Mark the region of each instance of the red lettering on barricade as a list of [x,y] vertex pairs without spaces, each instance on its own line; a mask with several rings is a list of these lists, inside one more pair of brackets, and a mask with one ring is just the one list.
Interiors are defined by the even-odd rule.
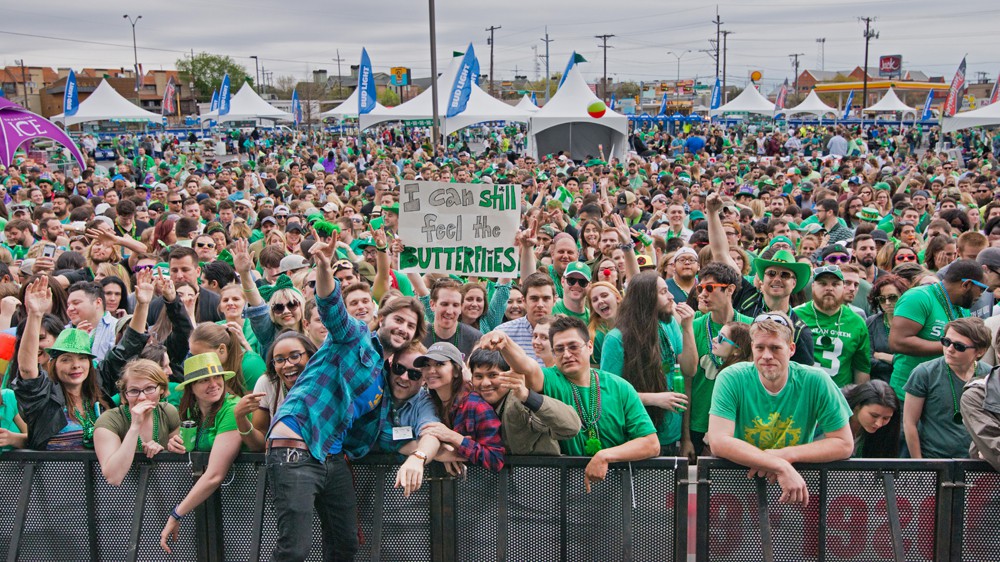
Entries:
[[830,554],[836,559],[849,559],[856,558],[864,552],[868,545],[868,532],[869,528],[868,507],[865,501],[861,498],[856,496],[843,495],[829,500],[826,523],[826,544]]
[[[888,520],[875,528],[872,536],[873,548],[877,557],[889,559],[893,557],[893,545]],[[908,499],[899,496],[897,500],[901,528],[904,533],[913,518],[913,507]],[[878,518],[887,517],[886,500],[881,498],[877,503],[873,512]],[[910,550],[909,540],[904,538],[904,554]]]
[[970,558],[982,560],[995,554],[994,550],[984,551],[983,548],[993,544],[994,536],[997,527],[995,520],[984,521],[984,515],[990,504],[997,502],[998,486],[998,478],[993,472],[980,475],[969,482],[971,487],[966,489],[966,512],[963,530],[965,550]]
[[709,537],[710,551],[713,557],[722,557],[730,555],[735,551],[743,537],[743,532],[742,528],[744,511],[743,506],[734,494],[718,494],[712,496],[710,501],[709,528]]

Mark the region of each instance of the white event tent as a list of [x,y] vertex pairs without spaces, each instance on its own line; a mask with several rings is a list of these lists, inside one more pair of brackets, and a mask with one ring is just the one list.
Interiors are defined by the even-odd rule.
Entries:
[[[346,100],[337,106],[330,110],[320,114],[320,119],[346,119],[344,118],[355,119],[358,117],[358,91],[356,88]],[[382,111],[388,109],[380,103],[376,101],[376,105],[374,111]]]
[[248,83],[244,83],[240,89],[230,100],[230,109],[228,113],[220,116],[218,110],[212,111],[201,116],[201,121],[213,120],[218,122],[241,121],[248,121],[257,119],[293,121],[294,117],[291,113],[280,110],[271,105],[258,95]]
[[[442,135],[453,133],[463,128],[479,123],[491,121],[528,122],[529,113],[509,105],[489,95],[477,84],[473,83],[465,110],[454,117],[446,118],[448,98],[462,63],[463,55],[453,57],[449,66],[437,79],[438,97],[438,111],[441,122]],[[433,104],[432,89],[429,87],[412,99],[392,108],[378,108],[359,117],[360,129],[364,130],[381,123],[414,120],[433,120]]]
[[900,100],[891,86],[882,98],[875,104],[867,108],[863,109],[863,113],[902,113],[904,118],[906,113],[912,114],[915,120],[918,113],[917,109],[906,105]]
[[531,97],[526,93],[519,102],[515,106],[514,108],[533,113],[538,111],[540,108],[532,102]]
[[994,103],[975,110],[959,113],[951,117],[945,117],[942,121],[942,131],[946,133],[974,127],[1000,125],[1000,103]]
[[531,116],[530,122],[531,140],[529,144],[535,157],[567,150],[571,158],[579,160],[588,155],[595,156],[601,154],[597,145],[603,145],[606,157],[624,157],[628,146],[628,118],[608,108],[601,117],[593,117],[588,112],[588,106],[600,101],[587,84],[577,65],[572,65],[559,89],[545,105]]
[[784,110],[787,116],[806,113],[814,115],[822,120],[824,115],[832,114],[835,118],[839,112],[834,108],[824,103],[818,96],[813,89],[805,100],[795,107]]
[[721,115],[727,113],[753,113],[774,116],[776,111],[775,104],[762,95],[754,85],[750,84],[735,98],[724,105],[709,111],[711,116]]
[[84,100],[80,103],[76,114],[68,117],[61,113],[52,117],[52,121],[62,122],[67,126],[87,122],[107,120],[132,120],[137,121],[144,120],[155,123],[162,123],[164,119],[161,115],[144,110],[122,96],[106,80],[102,80],[96,89]]

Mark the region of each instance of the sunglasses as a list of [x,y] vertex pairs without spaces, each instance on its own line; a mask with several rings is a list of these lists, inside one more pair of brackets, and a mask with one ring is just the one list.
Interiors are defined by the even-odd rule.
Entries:
[[153,263],[148,265],[138,265],[133,268],[133,273],[137,273],[142,271],[154,269],[156,267]]
[[881,295],[876,298],[877,302],[882,304],[889,303],[893,303],[897,302],[901,295],[892,294],[890,295]]
[[564,279],[568,286],[573,286],[575,285],[585,289],[589,284],[589,280],[583,278],[577,277],[565,277]]
[[698,285],[699,291],[704,291],[708,293],[712,293],[717,288],[724,289],[730,285],[719,283],[703,283]]
[[905,254],[901,255],[896,255],[896,262],[913,262],[917,261],[917,256],[910,254]]
[[776,314],[770,313],[759,314],[754,320],[753,323],[756,323],[770,320],[782,325],[791,329],[789,322],[784,316]]
[[780,277],[780,279],[786,281],[794,278],[794,273],[790,272],[792,271],[784,270],[779,271],[773,269],[765,271],[765,277],[771,278]]
[[831,264],[846,264],[850,261],[850,257],[846,255],[830,255],[825,258],[824,261]]
[[290,312],[294,312],[299,307],[299,303],[296,301],[291,301],[287,303],[276,303],[271,306],[271,310],[276,314],[283,314],[286,309]]
[[420,380],[422,376],[422,371],[418,369],[406,367],[398,362],[392,362],[390,365],[390,370],[392,374],[400,377],[406,374],[408,379],[412,381]]
[[942,337],[940,341],[941,345],[945,348],[949,347],[953,347],[956,351],[961,353],[973,348],[973,346],[954,341],[946,337]]
[[735,342],[721,333],[714,338],[715,342],[721,345],[723,343],[727,343],[737,348],[739,347]]
[[198,242],[196,245],[199,248],[215,248],[215,244],[213,243]]
[[979,281],[967,278],[963,278],[961,282],[969,282],[983,291],[989,291],[989,286]]

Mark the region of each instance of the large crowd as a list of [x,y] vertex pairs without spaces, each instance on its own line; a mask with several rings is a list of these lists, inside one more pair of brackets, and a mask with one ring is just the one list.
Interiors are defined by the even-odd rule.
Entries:
[[[280,532],[273,560],[302,560],[308,555],[314,509],[323,521],[323,548],[330,559],[351,559],[357,548],[355,491],[347,461],[375,452],[399,455],[396,483],[407,496],[422,486],[426,465],[437,461],[459,476],[468,464],[501,471],[508,455],[587,455],[586,492],[601,485],[611,463],[662,456],[723,456],[781,484],[783,501],[807,504],[809,491],[793,464],[860,458],[983,458],[1000,467],[1000,378],[995,374],[1000,286],[1000,143],[981,130],[948,135],[918,128],[736,126],[634,131],[626,157],[555,153],[537,159],[519,154],[526,138],[518,129],[483,129],[434,148],[426,131],[387,127],[362,138],[320,133],[273,134],[256,130],[224,136],[234,156],[217,159],[202,144],[164,135],[129,135],[115,139],[116,160],[76,165],[19,157],[0,172],[0,329],[16,343],[0,396],[0,444],[4,449],[95,450],[106,481],[120,485],[138,454],[210,452],[207,469],[165,521],[160,543],[168,552],[182,520],[217,489],[240,451],[264,452]],[[399,236],[399,186],[416,181],[517,184],[523,194],[517,277],[497,279],[399,271],[398,261],[407,241]]]

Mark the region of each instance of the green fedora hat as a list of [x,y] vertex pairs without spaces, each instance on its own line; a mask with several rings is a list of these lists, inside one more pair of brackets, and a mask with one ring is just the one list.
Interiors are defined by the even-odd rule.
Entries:
[[184,365],[184,379],[176,388],[181,389],[189,384],[201,379],[214,376],[223,376],[226,381],[235,376],[234,371],[225,371],[217,354],[212,352],[202,354],[193,356],[185,360]]
[[52,346],[46,349],[50,356],[55,357],[64,353],[70,353],[83,355],[94,357],[92,350],[92,339],[90,335],[84,331],[79,329],[72,328],[62,331],[58,336]]
[[786,250],[780,250],[774,253],[771,259],[758,258],[754,260],[753,266],[756,277],[763,281],[764,277],[764,271],[769,267],[777,267],[787,269],[793,272],[796,278],[796,284],[794,292],[801,291],[809,282],[811,278],[811,266],[805,263],[797,262],[794,255],[790,252]]

